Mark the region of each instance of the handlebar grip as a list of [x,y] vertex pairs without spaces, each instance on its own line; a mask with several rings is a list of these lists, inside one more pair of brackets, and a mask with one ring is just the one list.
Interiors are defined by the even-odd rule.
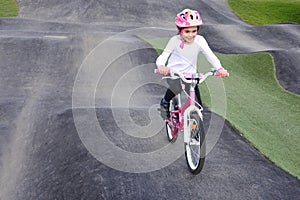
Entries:
[[220,74],[217,70],[215,73],[214,71],[214,76],[219,77],[220,77]]

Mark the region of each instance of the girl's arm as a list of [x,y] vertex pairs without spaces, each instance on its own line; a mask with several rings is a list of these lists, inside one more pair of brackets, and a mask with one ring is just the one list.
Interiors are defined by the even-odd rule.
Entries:
[[219,73],[221,77],[225,77],[230,75],[229,74],[226,69],[223,68],[220,61],[214,53],[213,53],[204,37],[200,36],[198,41],[201,48],[202,53],[203,53],[207,60]]
[[204,55],[209,63],[217,70],[221,69],[222,68],[223,68],[219,60],[215,54],[213,53],[204,37],[200,36],[198,42],[201,49],[201,51]]
[[176,40],[175,36],[171,38],[165,48],[161,55],[156,59],[156,63],[157,67],[160,71],[162,74],[166,75],[168,73],[168,69],[166,65],[167,62],[170,55],[175,47]]

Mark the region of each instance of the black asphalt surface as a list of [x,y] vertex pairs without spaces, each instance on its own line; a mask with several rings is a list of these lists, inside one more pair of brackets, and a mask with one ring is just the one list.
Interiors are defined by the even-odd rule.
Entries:
[[165,83],[160,76],[153,74],[154,64],[157,54],[142,38],[168,37],[176,33],[173,23],[174,15],[187,6],[200,11],[205,24],[200,32],[205,36],[214,51],[225,53],[245,53],[267,51],[273,54],[276,67],[276,75],[282,87],[293,93],[300,94],[299,64],[300,60],[300,26],[296,24],[277,24],[265,26],[253,27],[242,22],[229,9],[225,0],[197,1],[142,1],[131,0],[127,1],[39,0],[32,1],[18,0],[20,12],[18,18],[0,19],[0,200],[49,199],[245,199],[300,199],[300,184],[299,180],[272,164],[242,138],[239,133],[220,117],[205,110],[206,129],[210,131],[211,143],[203,171],[197,176],[190,174],[185,163],[181,138],[173,145],[168,144],[164,131],[163,124],[156,109],[159,101],[165,90]]

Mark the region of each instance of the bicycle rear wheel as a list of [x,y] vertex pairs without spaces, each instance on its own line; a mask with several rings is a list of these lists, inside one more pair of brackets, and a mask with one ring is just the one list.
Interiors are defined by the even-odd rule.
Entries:
[[185,142],[185,155],[188,167],[191,173],[195,174],[199,174],[201,171],[203,167],[205,161],[206,149],[205,135],[203,122],[202,120],[197,113],[198,112],[191,112],[188,119],[188,124],[190,132],[190,142],[186,144]]
[[172,112],[178,110],[178,105],[177,100],[175,97],[174,99],[170,101],[170,105],[169,109],[171,114],[170,119],[166,121],[166,129],[167,137],[170,143],[171,141],[172,143],[176,141],[178,134],[178,128],[177,126],[179,122],[178,115],[175,114]]
[[166,122],[166,129],[168,141],[174,143],[176,141],[178,134],[178,129],[176,127],[175,128],[171,122]]

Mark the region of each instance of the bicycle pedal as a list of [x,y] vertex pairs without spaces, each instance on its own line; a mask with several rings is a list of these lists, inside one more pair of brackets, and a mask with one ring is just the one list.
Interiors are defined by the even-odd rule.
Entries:
[[197,125],[196,127],[196,124],[193,124],[189,127],[193,130],[196,129]]

